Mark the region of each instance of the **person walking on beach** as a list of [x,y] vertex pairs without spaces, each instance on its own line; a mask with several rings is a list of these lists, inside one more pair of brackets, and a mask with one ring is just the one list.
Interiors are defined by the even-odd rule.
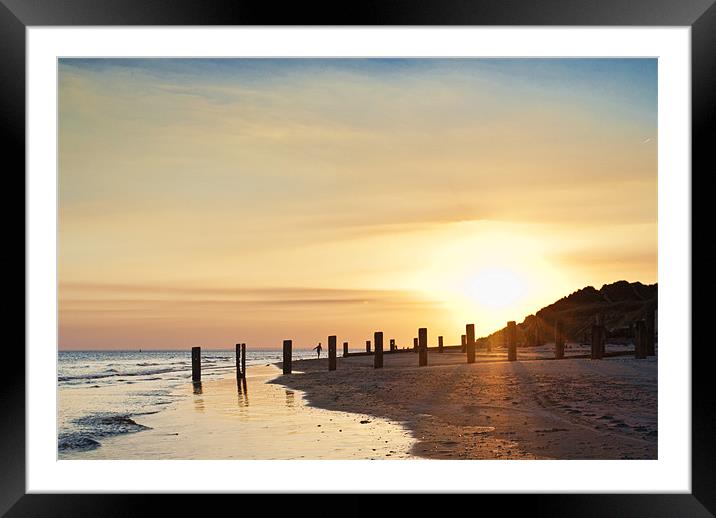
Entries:
[[319,344],[312,350],[316,350],[317,352],[318,357],[320,360],[320,356],[322,348],[320,341]]

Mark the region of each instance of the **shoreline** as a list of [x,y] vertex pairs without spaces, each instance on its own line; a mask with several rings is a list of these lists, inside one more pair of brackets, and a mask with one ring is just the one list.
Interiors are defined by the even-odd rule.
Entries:
[[294,374],[280,375],[268,382],[304,392],[309,405],[317,408],[370,415],[404,423],[416,439],[410,453],[419,457],[437,459],[657,459],[657,360],[636,360],[626,355],[599,360],[576,358],[548,361],[539,349],[517,362],[508,362],[498,350],[493,356],[502,355],[502,359],[478,359],[474,364],[466,364],[464,353],[429,351],[427,367],[417,367],[417,354],[385,355],[384,369],[373,369],[373,356],[337,357],[337,371],[327,371],[327,358],[293,361]]
[[281,374],[273,363],[249,366],[246,380],[238,382],[233,371],[215,379],[208,380],[195,387],[190,380],[180,386],[175,394],[175,403],[159,412],[140,416],[135,424],[147,428],[137,432],[104,438],[100,447],[89,451],[67,452],[58,456],[58,460],[125,459],[138,460],[154,459],[251,460],[328,459],[410,459],[414,438],[402,423],[377,417],[367,413],[349,413],[310,407],[301,391],[282,387],[272,381]]
[[[623,346],[610,346],[613,355],[597,361],[583,358],[580,347],[572,345],[565,360],[553,360],[550,345],[519,352],[519,361],[507,362],[504,350],[478,352],[475,364],[467,364],[464,352],[428,350],[428,367],[419,367],[417,353],[385,355],[383,369],[373,369],[373,356],[361,355],[337,358],[337,370],[328,372],[328,358],[294,360],[292,375],[282,375],[277,355],[247,366],[247,380],[239,381],[231,361],[221,369],[208,368],[208,377],[198,386],[174,372],[166,380],[175,387],[169,392],[150,377],[89,388],[71,387],[64,389],[68,407],[88,412],[87,419],[120,428],[115,436],[100,436],[100,446],[93,450],[58,451],[58,459],[590,459],[657,459],[657,359],[639,360],[624,355]],[[119,404],[128,397],[138,402],[127,421]]]

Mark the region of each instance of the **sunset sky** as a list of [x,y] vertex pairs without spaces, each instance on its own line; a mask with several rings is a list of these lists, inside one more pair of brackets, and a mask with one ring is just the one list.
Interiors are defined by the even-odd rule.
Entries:
[[430,346],[443,334],[446,344],[458,344],[466,323],[475,323],[477,336],[485,335],[577,289],[621,280],[657,282],[657,61],[653,59],[276,59],[90,60],[64,59],[59,62],[59,308],[61,349],[181,349],[194,345],[226,349],[241,341],[254,348],[279,348],[283,339],[293,338],[295,347],[312,347],[333,333],[357,349],[379,329],[402,346],[411,345],[418,327],[428,327]]

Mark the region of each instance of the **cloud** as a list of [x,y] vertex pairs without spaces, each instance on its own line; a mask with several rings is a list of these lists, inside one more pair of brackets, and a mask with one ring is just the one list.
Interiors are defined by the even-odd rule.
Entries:
[[[116,300],[116,316],[150,306],[144,318],[170,318],[180,301],[194,301],[195,309],[220,307],[222,326],[231,322],[231,311],[299,313],[320,327],[326,307],[341,322],[369,313],[356,307],[364,302],[407,314],[424,300],[415,294],[429,271],[464,268],[464,246],[479,250],[520,247],[526,232],[553,252],[551,257],[570,271],[584,271],[574,258],[594,248],[606,250],[603,265],[623,255],[602,228],[657,223],[657,146],[644,144],[644,135],[656,135],[656,60],[61,60],[59,69],[59,271],[65,318],[78,324],[72,340],[80,340],[80,315],[100,314],[90,301]],[[640,253],[656,249],[656,235],[650,231]],[[456,256],[436,260],[438,248],[456,250]],[[646,262],[632,265],[643,273],[653,271]],[[189,310],[181,316],[199,330]]]

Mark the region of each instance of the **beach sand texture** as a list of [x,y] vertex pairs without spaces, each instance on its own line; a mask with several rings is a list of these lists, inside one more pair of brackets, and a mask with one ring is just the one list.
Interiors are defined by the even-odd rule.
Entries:
[[[636,360],[629,356],[593,360],[585,359],[546,360],[552,348],[544,347],[520,352],[521,362],[504,362],[505,352],[499,350],[490,355],[479,354],[477,363],[466,364],[465,353],[429,351],[428,367],[418,367],[418,354],[408,353],[385,355],[384,369],[374,369],[372,356],[339,357],[337,371],[327,372],[327,359],[295,361],[293,369],[303,372],[278,377],[271,382],[304,392],[310,405],[325,409],[373,415],[404,423],[416,439],[411,451],[414,456],[447,459],[657,459],[657,360]],[[571,346],[567,354],[580,354],[579,347]]]

